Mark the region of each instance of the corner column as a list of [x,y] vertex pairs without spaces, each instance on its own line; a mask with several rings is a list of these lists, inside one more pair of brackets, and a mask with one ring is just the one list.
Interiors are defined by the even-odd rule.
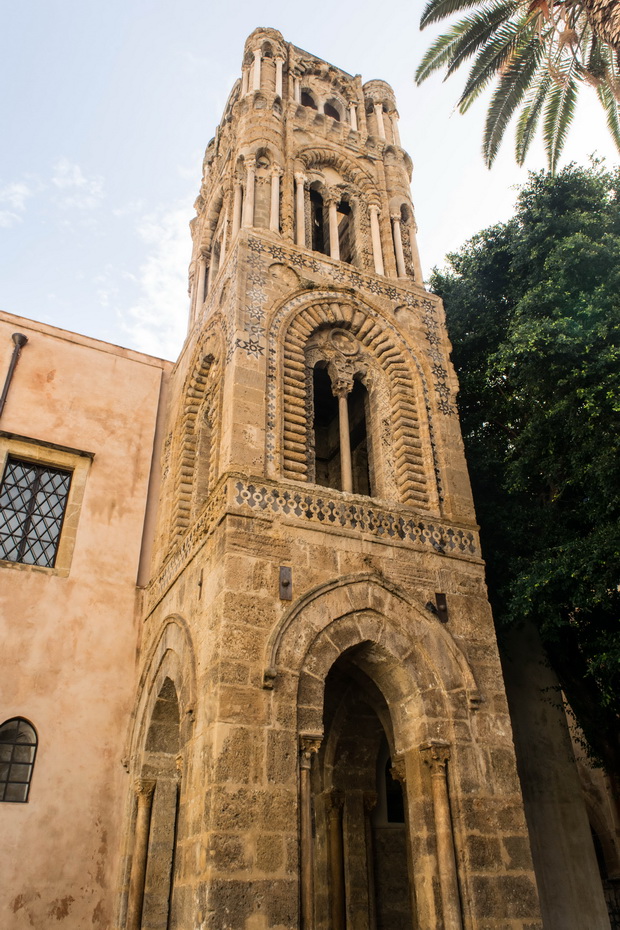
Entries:
[[128,907],[127,930],[140,930],[143,904],[152,803],[156,784],[155,780],[138,779],[135,784],[135,790],[137,798],[137,809],[135,827],[134,846],[131,869]]
[[261,50],[259,49],[254,50],[253,77],[252,90],[256,91],[260,90],[261,82]]
[[380,207],[375,204],[370,204],[369,208],[370,212],[370,218],[371,234],[375,272],[380,275],[385,274],[381,242],[379,219],[380,211]]
[[430,768],[438,863],[444,923],[445,930],[462,930],[462,921],[451,816],[447,780],[447,764],[450,757],[449,745],[441,741],[433,741],[421,747],[423,761]]
[[312,822],[312,803],[310,777],[312,757],[320,748],[321,736],[300,736],[300,823],[301,841],[300,845],[301,887],[301,930],[312,930],[313,923],[314,897],[314,876]]
[[276,95],[282,98],[283,96],[283,73],[284,59],[280,57],[276,57],[275,61],[276,67],[275,90]]
[[378,104],[374,104],[374,108],[377,125],[378,134],[381,139],[385,140],[386,136],[384,123],[383,116],[383,109],[382,104],[376,103]]
[[242,183],[239,179],[235,179],[234,184],[233,215],[232,230],[231,237],[234,238],[238,232],[241,226],[242,198]]
[[357,116],[357,112],[355,103],[349,103],[350,124],[352,130],[357,131],[358,129]]
[[255,178],[255,158],[251,157],[246,159],[246,186],[243,213],[243,218],[242,223],[243,227],[252,227],[254,223]]

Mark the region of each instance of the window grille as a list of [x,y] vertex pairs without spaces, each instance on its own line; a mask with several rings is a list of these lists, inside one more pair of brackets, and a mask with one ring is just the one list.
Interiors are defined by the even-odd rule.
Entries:
[[0,725],[0,801],[23,803],[27,801],[37,746],[37,738],[35,730],[29,722],[22,718],[13,718]]
[[71,472],[16,459],[9,457],[0,489],[0,559],[53,568],[55,562],[71,479]]

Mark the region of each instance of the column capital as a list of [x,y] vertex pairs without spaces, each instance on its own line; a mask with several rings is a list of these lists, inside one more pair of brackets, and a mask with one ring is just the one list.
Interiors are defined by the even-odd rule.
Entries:
[[398,782],[404,787],[406,780],[406,766],[404,757],[393,757],[390,772],[393,779]]
[[353,383],[349,380],[340,377],[332,380],[332,392],[335,397],[341,397],[346,398],[353,388]]
[[432,775],[445,775],[447,763],[450,758],[450,747],[449,743],[439,740],[431,740],[420,746],[420,750],[424,763],[429,766]]
[[322,735],[316,734],[300,734],[299,739],[300,762],[301,768],[309,769],[311,764],[312,755],[319,751],[322,741]]
[[254,155],[244,157],[244,164],[247,171],[254,171],[256,167],[256,159]]
[[255,60],[258,58],[260,58],[262,53],[260,48],[258,48],[253,50],[253,55]]
[[390,213],[390,219],[394,222],[399,224],[400,225],[401,218],[400,213]]
[[141,799],[150,800],[154,793],[156,785],[156,781],[152,779],[137,778],[134,783],[134,791],[139,800]]
[[372,202],[368,204],[369,211],[377,216],[379,216],[381,211],[381,209],[379,205],[375,203]]
[[272,167],[271,172],[273,177],[274,176],[280,177],[284,174],[284,170],[280,165],[274,164]]
[[284,64],[285,62],[285,58],[281,55],[275,55],[274,58],[275,61]]
[[329,206],[333,205],[336,206],[340,203],[342,199],[342,195],[341,191],[336,188],[328,188],[325,193],[324,202]]
[[305,184],[306,180],[306,176],[304,172],[300,171],[295,171],[294,176],[296,181],[300,184]]

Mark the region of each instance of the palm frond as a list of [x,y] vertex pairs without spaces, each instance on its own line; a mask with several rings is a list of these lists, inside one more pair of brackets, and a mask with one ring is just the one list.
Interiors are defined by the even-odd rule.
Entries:
[[420,21],[420,29],[424,28],[428,25],[445,19],[454,14],[461,11],[475,6],[479,7],[485,5],[484,0],[482,4],[479,0],[430,0],[424,9]]
[[455,45],[452,58],[446,72],[446,77],[450,76],[460,65],[482,47],[484,49],[493,35],[500,29],[503,23],[510,18],[514,11],[515,3],[509,1],[496,3],[491,7],[463,20],[468,22],[468,28],[463,34],[460,42]]
[[488,168],[492,166],[507,125],[529,87],[542,57],[543,47],[536,34],[528,37],[524,43],[518,47],[508,67],[501,77],[488,111],[483,138],[483,155]]
[[517,124],[516,133],[516,159],[519,166],[523,165],[525,159],[538,125],[539,120],[546,97],[552,83],[551,77],[547,69],[543,66],[537,81],[535,78],[533,93],[530,93],[524,105]]
[[521,19],[503,24],[496,30],[496,34],[486,43],[479,53],[470,71],[463,91],[457,105],[461,113],[465,113],[472,103],[493,78],[497,77],[503,70],[507,62],[513,54],[525,29],[532,31],[531,25]]
[[574,113],[577,96],[578,87],[575,75],[576,68],[573,60],[562,76],[562,80],[554,83],[548,94],[543,122],[543,136],[548,162],[548,167],[551,174],[555,174],[557,163],[565,142],[567,132]]
[[597,94],[606,114],[606,119],[609,130],[617,149],[620,151],[620,113],[618,103],[609,85],[603,84],[597,88]]
[[463,32],[467,27],[467,23],[461,22],[452,27],[450,31],[437,37],[425,53],[415,73],[415,80],[417,84],[421,83],[434,72],[441,68],[450,58],[454,47],[460,39]]

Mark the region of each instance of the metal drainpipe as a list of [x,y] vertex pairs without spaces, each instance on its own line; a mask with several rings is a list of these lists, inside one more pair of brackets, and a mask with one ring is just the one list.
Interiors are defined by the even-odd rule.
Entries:
[[0,418],[2,415],[15,369],[21,353],[21,350],[28,340],[26,336],[20,333],[12,333],[12,339],[14,347],[2,392],[0,396]]

